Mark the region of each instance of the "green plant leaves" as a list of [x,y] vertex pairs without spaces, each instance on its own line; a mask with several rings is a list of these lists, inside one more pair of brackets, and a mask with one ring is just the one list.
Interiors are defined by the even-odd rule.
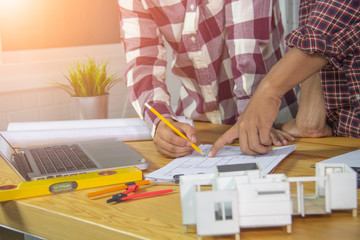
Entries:
[[109,60],[104,63],[97,64],[94,58],[89,58],[85,61],[77,61],[72,64],[68,69],[68,76],[64,75],[68,83],[69,84],[64,84],[57,82],[55,84],[56,86],[65,91],[72,96],[76,97],[80,97],[97,96],[108,94],[110,89],[118,82],[122,79],[117,74],[113,74],[109,75],[107,72],[107,67]]

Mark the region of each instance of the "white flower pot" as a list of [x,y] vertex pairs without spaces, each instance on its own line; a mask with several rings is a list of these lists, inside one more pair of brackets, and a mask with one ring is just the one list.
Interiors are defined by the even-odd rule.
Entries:
[[76,114],[76,118],[81,120],[88,119],[103,119],[108,118],[108,101],[109,95],[107,94],[105,95],[98,96],[84,97],[73,97],[73,99],[75,107]]

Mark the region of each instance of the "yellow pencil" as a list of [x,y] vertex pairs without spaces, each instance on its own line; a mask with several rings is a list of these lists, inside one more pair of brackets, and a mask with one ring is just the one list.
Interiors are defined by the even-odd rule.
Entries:
[[176,133],[181,137],[185,139],[190,141],[191,145],[191,147],[201,154],[202,155],[206,155],[192,142],[183,134],[176,128],[167,120],[158,112],[148,104],[146,103],[145,102],[145,106],[150,110],[161,120],[168,126]]

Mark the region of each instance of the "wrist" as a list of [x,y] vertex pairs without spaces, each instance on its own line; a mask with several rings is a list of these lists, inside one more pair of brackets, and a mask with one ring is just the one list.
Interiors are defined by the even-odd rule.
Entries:
[[283,96],[287,91],[286,90],[283,94],[283,90],[280,90],[280,87],[276,86],[269,78],[264,78],[264,79],[258,87],[255,93],[255,94],[259,96],[259,98],[276,101],[277,102],[281,101],[281,99]]

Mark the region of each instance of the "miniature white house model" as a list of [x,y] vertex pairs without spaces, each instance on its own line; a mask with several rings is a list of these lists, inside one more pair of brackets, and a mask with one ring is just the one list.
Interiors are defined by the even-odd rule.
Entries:
[[[199,237],[211,235],[230,235],[234,234],[236,239],[240,239],[240,228],[249,228],[286,226],[287,232],[291,234],[292,215],[321,214],[327,214],[334,210],[352,210],[353,216],[357,215],[357,176],[355,171],[345,164],[329,163],[316,163],[316,177],[288,177],[283,174],[269,174],[263,177],[258,164],[254,163],[244,164],[217,166],[213,174],[186,175],[180,177],[180,191],[182,210],[183,226],[196,225],[196,230]],[[316,187],[315,195],[308,196],[304,194],[304,182],[314,182]],[[296,186],[296,195],[291,196],[290,183]]]

